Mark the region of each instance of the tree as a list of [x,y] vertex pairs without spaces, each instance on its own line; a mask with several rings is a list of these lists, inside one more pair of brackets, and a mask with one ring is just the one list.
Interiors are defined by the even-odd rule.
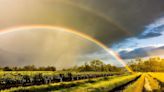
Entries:
[[49,66],[45,68],[45,71],[56,71],[56,68],[52,66]]
[[152,57],[150,58],[146,60],[139,59],[141,60],[137,60],[136,59],[137,63],[131,63],[130,66],[134,71],[145,72],[163,72],[164,70],[164,60],[158,57]]
[[35,65],[26,65],[28,66],[24,66],[23,70],[28,71],[35,71],[36,69]]
[[7,66],[3,68],[3,71],[11,71],[13,70],[9,67]]
[[100,60],[94,60],[90,62],[90,64],[94,71],[100,71],[102,66],[103,66],[104,63]]

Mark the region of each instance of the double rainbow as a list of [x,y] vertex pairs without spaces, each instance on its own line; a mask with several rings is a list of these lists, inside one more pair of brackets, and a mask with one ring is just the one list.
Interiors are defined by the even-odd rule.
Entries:
[[58,30],[68,32],[81,37],[90,41],[96,44],[101,47],[108,53],[113,56],[116,60],[124,66],[129,72],[133,73],[133,70],[127,65],[123,59],[121,59],[121,58],[118,54],[108,47],[101,42],[94,38],[88,35],[81,32],[70,29],[69,29],[62,27],[57,26],[43,25],[30,25],[28,26],[22,26],[10,28],[8,29],[0,30],[0,35],[3,34],[11,32],[16,31],[27,29],[30,29],[43,28],[55,30],[60,29]]

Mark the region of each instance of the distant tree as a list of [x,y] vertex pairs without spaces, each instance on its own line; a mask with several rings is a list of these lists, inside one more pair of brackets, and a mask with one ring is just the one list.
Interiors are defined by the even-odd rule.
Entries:
[[90,62],[90,64],[94,71],[101,71],[101,69],[104,63],[100,60],[94,60]]
[[0,71],[4,70],[2,69],[4,68],[0,67]]
[[41,71],[45,71],[45,67],[40,67],[36,70]]
[[136,63],[133,63],[129,64],[131,68],[135,71],[144,72],[164,72],[164,60],[158,57],[152,57],[146,60],[141,60],[143,59],[138,60],[137,58]]
[[11,71],[13,70],[9,67],[7,66],[3,68],[3,71]]
[[56,68],[52,66],[49,66],[45,68],[45,71],[56,71]]
[[85,64],[78,67],[77,70],[80,71],[96,71],[94,72],[98,71],[100,72],[103,71],[101,72],[105,71],[107,72],[108,71],[120,71],[120,68],[119,68],[115,66],[113,66],[109,64],[105,64],[100,60],[93,60],[88,63],[85,63]]
[[23,70],[28,71],[33,71],[37,70],[35,66],[36,65],[26,65],[28,66],[24,66],[23,69]]

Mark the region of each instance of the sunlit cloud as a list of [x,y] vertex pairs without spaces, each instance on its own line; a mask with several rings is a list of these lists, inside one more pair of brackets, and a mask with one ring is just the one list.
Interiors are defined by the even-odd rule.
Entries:
[[[164,44],[164,40],[163,42],[164,37],[163,33],[164,29],[164,17],[157,19],[152,23],[148,24],[150,25],[145,26],[145,30],[140,34],[136,36],[124,39],[124,40],[118,43],[116,43],[111,47],[114,49],[123,57],[121,58],[127,58],[144,57],[149,56],[151,52],[151,55],[156,55],[155,54],[155,50],[157,50],[156,53],[157,54],[159,55],[161,53],[162,55],[163,53],[163,49],[162,51]],[[159,52],[160,50],[160,53],[157,53]],[[152,53],[153,51],[153,54]]]

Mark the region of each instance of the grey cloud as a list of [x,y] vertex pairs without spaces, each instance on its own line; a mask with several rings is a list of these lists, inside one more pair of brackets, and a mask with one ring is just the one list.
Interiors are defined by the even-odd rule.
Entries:
[[0,62],[0,66],[19,66],[30,65],[43,66],[54,65],[58,69],[70,67],[80,63],[81,61],[77,59],[79,55],[83,55],[86,53],[91,53],[91,52],[100,50],[103,49],[96,44],[89,41],[88,40],[66,32],[54,30],[46,29],[33,29],[29,30],[25,29],[24,30],[12,32],[7,33],[0,36],[0,58],[1,58]]
[[142,39],[145,39],[155,37],[161,36],[163,34],[161,33],[155,32],[152,32],[148,33],[144,35],[140,35],[136,38]]
[[153,27],[146,30],[137,37],[137,38],[141,39],[145,39],[155,37],[161,36],[163,31],[164,31],[164,24],[162,25],[161,25],[157,27]]
[[35,1],[29,0],[30,1],[22,0],[16,0],[12,1],[8,0],[0,0],[0,23],[0,27],[1,29],[5,28],[9,28],[9,27],[22,25],[41,24],[53,25],[55,26],[57,25],[62,26],[68,28],[74,29],[81,32],[85,33],[99,40],[105,44],[109,44],[110,45],[115,42],[126,38],[140,34],[143,30],[143,26],[148,24],[153,21],[153,19],[157,18],[163,14],[164,5],[164,1],[162,0],[140,0],[142,1],[134,0],[99,0],[67,0],[69,1],[61,0],[33,0]]
[[147,47],[143,47],[135,49],[131,51],[124,51],[126,50],[119,52],[120,56],[124,59],[133,59],[137,57],[144,57],[155,56],[153,55],[157,56],[155,55],[161,55],[163,53],[164,55],[164,46],[157,47],[149,46]]
[[[164,4],[164,0],[106,0],[50,0],[13,0],[15,1],[7,0],[0,0],[0,29],[9,28],[15,26],[27,25],[40,24],[57,26],[61,26],[69,29],[73,29],[77,31],[85,33],[99,40],[105,44],[111,46],[113,43],[118,42],[123,39],[125,39],[129,37],[133,37],[143,32],[143,27],[151,22],[163,14]],[[52,50],[51,54],[45,55],[39,51],[43,50],[46,54],[49,49],[45,49],[44,46],[46,47],[50,44],[55,47],[55,45],[48,41],[46,41],[52,38],[47,38],[46,33],[39,36],[31,36],[34,34],[30,34],[29,38],[35,38],[30,40],[27,40],[27,43],[31,41],[33,45],[27,47],[16,49],[14,51],[21,51],[31,53],[36,55],[42,56],[43,57],[38,60],[45,61],[44,57],[49,57],[47,58],[51,59],[49,64],[54,63],[53,60],[58,60],[58,63],[61,64],[59,61],[64,61],[63,58],[68,59],[71,63],[73,59],[74,61],[74,57],[70,56],[69,52],[76,55],[78,54],[75,52],[68,51],[63,47],[59,47],[57,50],[63,49],[63,51],[56,52],[58,55],[52,55],[55,53],[55,50]],[[99,50],[94,46],[89,44],[88,48],[84,46],[83,49],[79,47],[75,48],[78,51],[85,50],[86,52],[81,53],[90,53]],[[32,61],[37,60],[37,59],[28,54],[21,54],[19,60],[24,61],[28,61],[27,57],[31,57]],[[33,50],[32,52],[28,52],[27,48],[33,48],[34,46],[38,51]],[[12,54],[8,55],[13,55],[14,59],[13,60],[17,61],[17,57]],[[10,46],[14,48],[15,40]],[[40,37],[44,37],[38,41],[37,41]],[[46,62],[42,62],[42,64],[47,64]],[[73,47],[67,48],[68,49],[73,49]],[[61,53],[65,53],[65,55],[61,55]],[[62,43],[59,40],[58,43]],[[14,50],[14,49],[10,49],[10,51]],[[5,60],[0,62],[6,62]],[[77,43],[81,42],[74,42]],[[1,52],[4,53],[6,52]]]

